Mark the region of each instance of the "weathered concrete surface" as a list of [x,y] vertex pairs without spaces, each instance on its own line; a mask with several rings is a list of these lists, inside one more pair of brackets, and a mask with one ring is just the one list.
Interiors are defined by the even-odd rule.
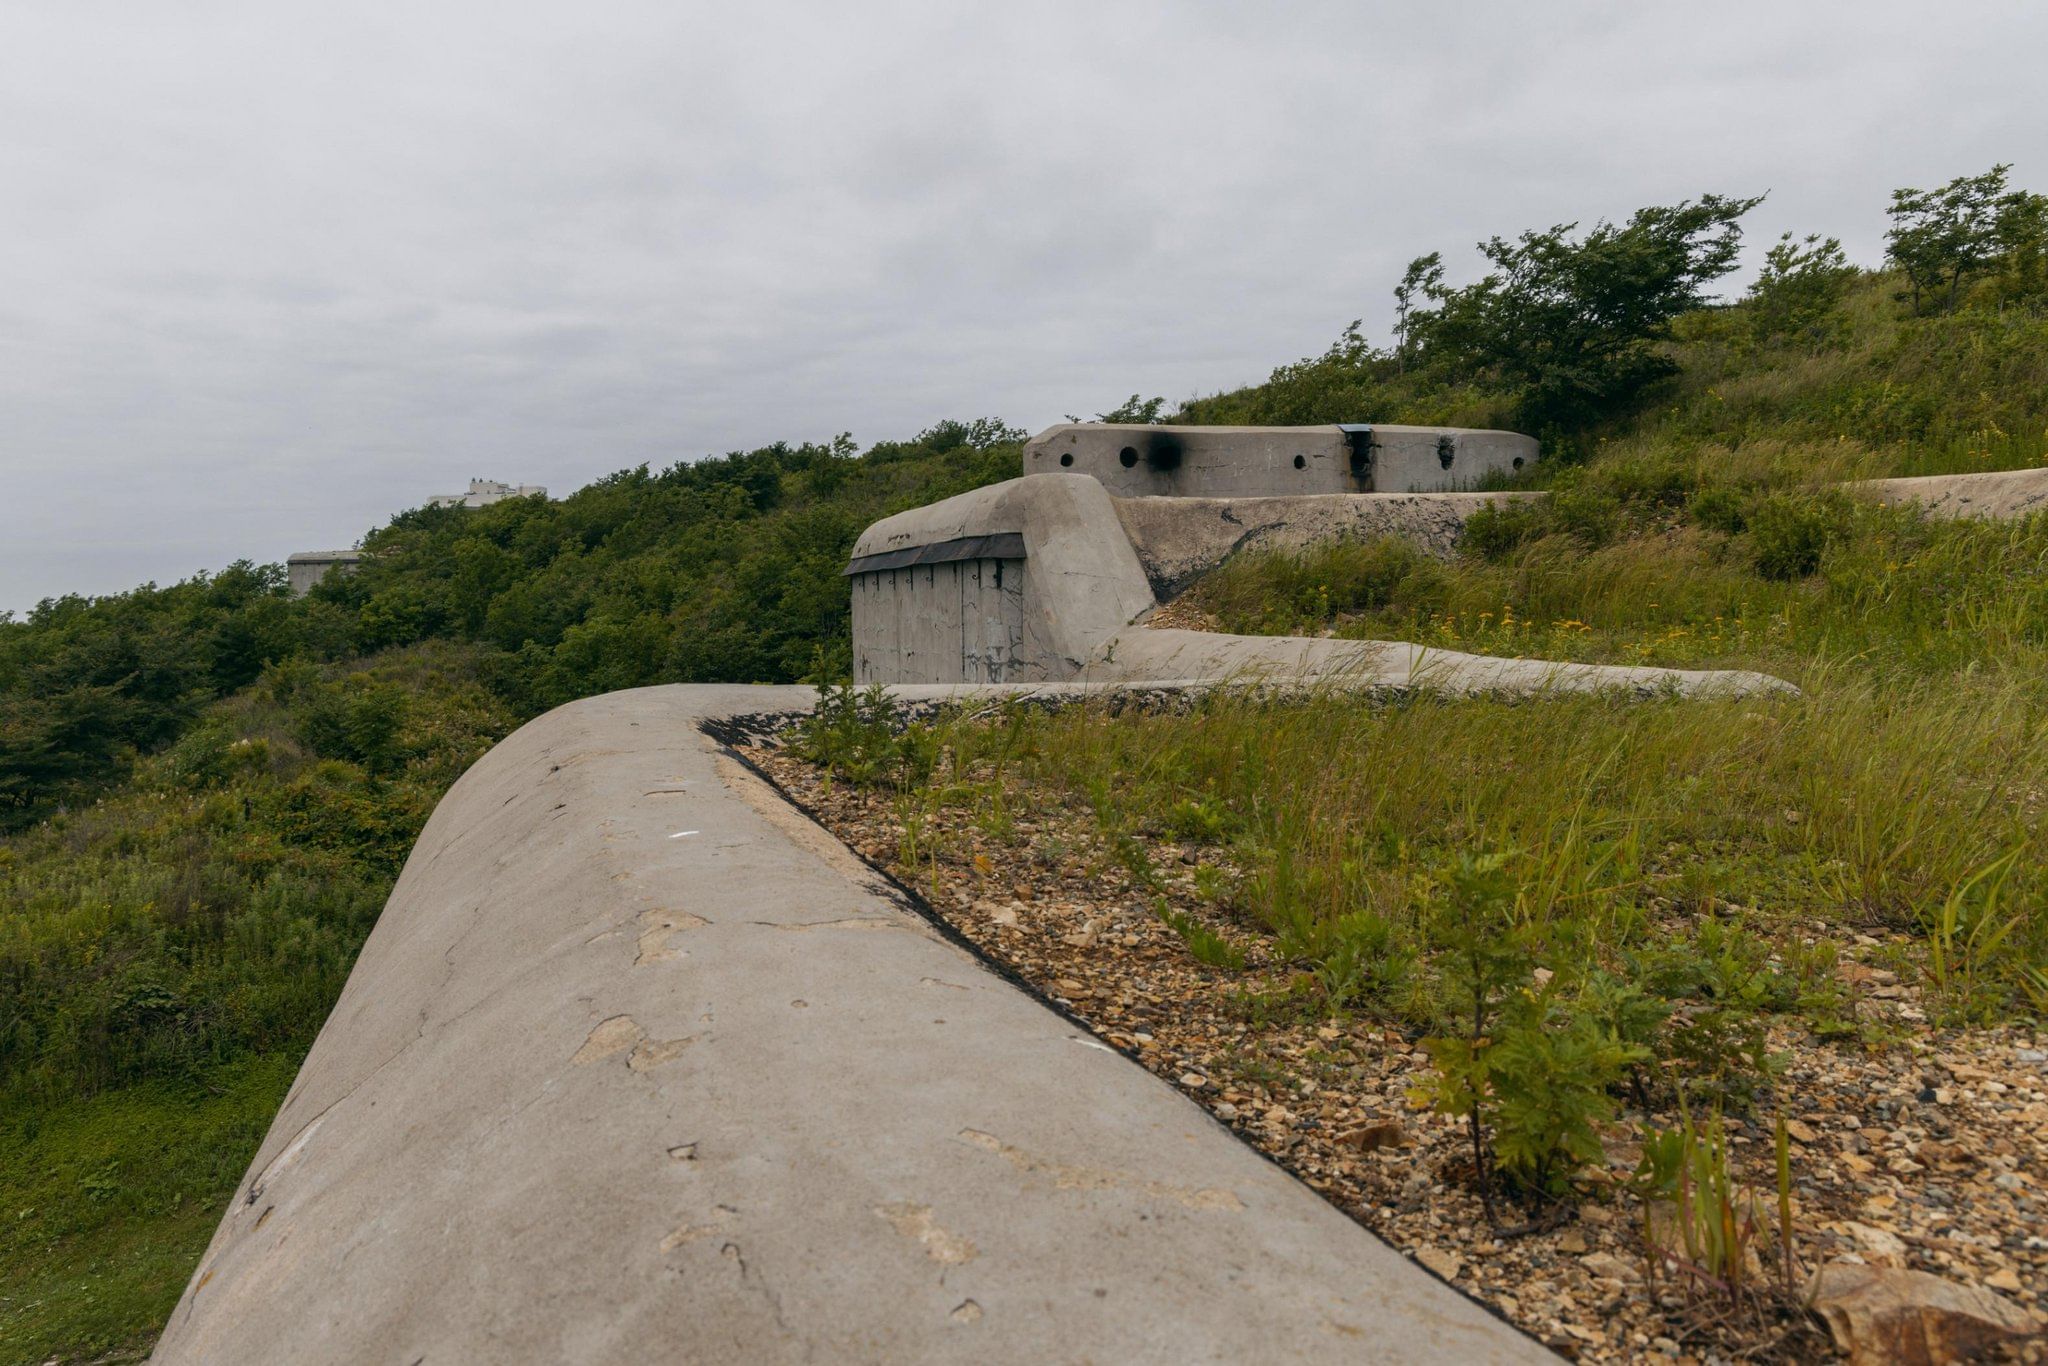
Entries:
[[1349,690],[1416,690],[1467,695],[1498,694],[1509,695],[1617,691],[1645,696],[1720,697],[1799,693],[1794,685],[1766,674],[1742,670],[1686,670],[1638,666],[1597,665],[1475,655],[1400,642],[1249,636],[1186,630],[1136,628],[1119,633],[1104,645],[1080,676],[1090,682],[1230,681],[1332,686]]
[[1400,535],[1430,555],[1447,558],[1454,553],[1467,519],[1481,507],[1543,496],[1536,493],[1431,493],[1427,494],[1367,494],[1256,498],[1139,497],[1114,499],[1114,509],[1136,551],[1156,595],[1162,602],[1176,595],[1198,577],[1243,549],[1295,551],[1317,543]]
[[1512,473],[1535,464],[1540,449],[1534,438],[1517,433],[1476,429],[1415,427],[1396,424],[1284,427],[1064,423],[1045,429],[1023,447],[1022,472],[1092,476],[1118,496],[1253,497],[1467,489],[1489,475]]
[[364,557],[362,551],[352,550],[298,551],[287,558],[287,574],[289,590],[293,597],[303,597],[331,573],[349,574],[354,572]]
[[2008,521],[2048,508],[2048,468],[1878,480],[1855,486],[1882,502],[1893,504],[1917,504],[1926,508],[1929,516],[1942,519],[1979,518]]
[[936,565],[863,572],[862,564],[881,562],[902,551],[1013,535],[1021,540],[1022,559],[1016,639],[1008,644],[1004,674],[992,681],[1037,682],[1072,678],[1103,640],[1155,604],[1148,581],[1105,489],[1096,481],[1041,475],[1006,481],[884,519],[868,528],[856,542],[849,574],[853,577],[852,628],[855,679],[860,683],[971,682],[968,660],[986,657],[986,630],[956,588],[948,604]]
[[993,975],[893,899],[862,863],[719,751],[697,728],[706,717],[808,706],[807,688],[665,687],[592,698],[551,712],[504,741],[455,786],[435,814],[156,1351],[170,1364],[906,1361],[1538,1361],[1542,1350],[1407,1263],[1159,1081]]

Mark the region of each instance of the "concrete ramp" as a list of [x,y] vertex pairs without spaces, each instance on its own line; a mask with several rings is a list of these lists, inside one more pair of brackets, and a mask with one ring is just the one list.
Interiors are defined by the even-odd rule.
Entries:
[[1972,474],[1911,477],[1869,481],[1856,487],[1886,504],[1916,504],[1925,508],[1929,516],[1938,519],[1981,518],[1991,520],[2014,520],[2048,508],[2048,467]]
[[810,689],[675,686],[573,703],[527,725],[475,765],[438,808],[156,1351],[162,1364],[795,1362],[1539,1361],[1543,1350],[1402,1259],[1149,1074],[984,968],[897,899],[863,863],[768,790],[701,732],[707,720],[808,707]]

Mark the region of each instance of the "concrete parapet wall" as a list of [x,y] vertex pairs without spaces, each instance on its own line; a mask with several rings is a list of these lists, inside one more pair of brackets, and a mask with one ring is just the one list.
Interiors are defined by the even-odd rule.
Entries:
[[[667,687],[589,698],[531,722],[481,760],[440,803],[156,1350],[161,1366],[273,1366],[277,1363],[1009,1362],[1536,1362],[1543,1350],[1405,1261],[1170,1088],[988,970],[701,732],[707,721],[809,706],[809,688]],[[909,689],[912,699],[988,694]]]
[[1024,474],[1057,473],[1092,476],[1117,496],[1260,497],[1469,489],[1488,476],[1511,474],[1536,463],[1540,449],[1534,438],[1505,431],[1370,424],[1293,427],[1197,426],[1068,423],[1050,427],[1026,444],[1022,457]]

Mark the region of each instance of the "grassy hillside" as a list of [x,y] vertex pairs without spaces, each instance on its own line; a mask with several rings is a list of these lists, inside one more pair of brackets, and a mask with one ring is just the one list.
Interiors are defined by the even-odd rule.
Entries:
[[[1113,822],[1183,805],[1259,852],[1255,923],[1316,925],[1362,906],[1385,918],[1399,954],[1430,954],[1429,920],[1403,899],[1472,848],[1513,849],[1588,935],[1640,929],[1660,888],[1908,926],[2002,856],[2011,895],[2040,900],[2037,800],[2044,604],[2042,525],[1948,528],[1852,505],[1820,486],[1848,475],[2025,466],[2048,454],[2048,316],[2036,295],[1988,276],[1942,313],[1898,301],[1899,280],[1824,266],[1733,308],[1705,307],[1690,276],[1624,336],[1553,322],[1534,369],[1499,344],[1543,291],[1436,287],[1391,350],[1356,335],[1243,390],[1189,401],[1180,416],[1198,422],[1439,421],[1541,427],[1550,503],[1480,522],[1468,557],[1446,567],[1385,543],[1233,565],[1200,590],[1204,606],[1241,630],[1328,630],[1569,657],[1766,666],[1810,689],[1806,707],[1419,706],[1386,713],[1214,715],[1193,726],[1079,714],[1041,721],[1039,781],[1075,785]],[[612,476],[561,500],[405,512],[366,538],[363,571],[290,600],[279,567],[243,565],[172,587],[44,603],[0,635],[0,1361],[88,1358],[145,1344],[170,1306],[434,801],[472,759],[524,718],[577,696],[654,682],[831,680],[847,669],[845,555],[869,521],[1015,473],[1020,432],[947,422],[905,443],[782,447]],[[2023,1008],[2044,938],[2029,918],[1958,1005],[1967,1015]],[[1635,280],[1671,219],[1586,244]],[[1253,762],[1253,735],[1302,761],[1285,769]]]

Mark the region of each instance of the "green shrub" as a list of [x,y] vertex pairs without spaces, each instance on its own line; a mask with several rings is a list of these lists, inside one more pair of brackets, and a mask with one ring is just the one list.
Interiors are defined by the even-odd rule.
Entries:
[[1690,520],[1698,526],[1730,536],[1737,535],[1747,529],[1748,523],[1744,510],[1744,499],[1736,490],[1726,487],[1713,487],[1697,491],[1687,505],[1687,513]]
[[1542,534],[1548,522],[1542,504],[1524,501],[1483,506],[1475,511],[1464,523],[1461,543],[1466,552],[1486,560],[1499,560]]
[[1401,930],[1393,921],[1370,910],[1359,910],[1332,920],[1328,939],[1313,963],[1313,971],[1331,1010],[1342,1010],[1356,1003],[1390,1006],[1413,983],[1418,960],[1415,948],[1403,941]]
[[1424,1040],[1437,1072],[1425,1093],[1438,1112],[1467,1121],[1478,1187],[1491,1215],[1490,1177],[1497,1172],[1514,1190],[1549,1199],[1562,1195],[1580,1167],[1601,1157],[1596,1127],[1613,1115],[1607,1091],[1650,1054],[1647,1049],[1620,1041],[1598,1017],[1569,1009],[1555,978],[1536,980],[1536,935],[1517,915],[1518,888],[1509,871],[1512,856],[1498,853],[1479,857],[1462,854],[1445,879],[1448,897],[1441,930],[1450,1015],[1458,1030]]
[[1750,506],[1746,513],[1752,560],[1758,573],[1768,579],[1789,580],[1806,577],[1817,570],[1828,547],[1846,533],[1850,515],[1846,500],[1838,494],[1814,495],[1779,493],[1766,496]]
[[1545,509],[1549,524],[1558,531],[1571,536],[1587,549],[1597,549],[1612,541],[1621,525],[1622,501],[1612,492],[1584,481],[1574,481],[1559,486],[1552,494]]
[[1177,838],[1197,843],[1220,844],[1227,836],[1233,823],[1228,808],[1213,795],[1199,799],[1181,798],[1167,812],[1166,823],[1168,831]]

